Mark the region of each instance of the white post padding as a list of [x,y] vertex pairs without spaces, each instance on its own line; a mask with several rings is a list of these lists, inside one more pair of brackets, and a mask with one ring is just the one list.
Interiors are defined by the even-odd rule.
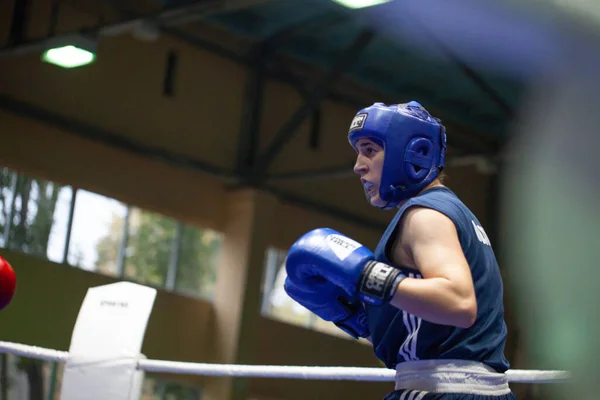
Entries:
[[129,282],[120,282],[89,289],[79,312],[71,340],[68,359],[65,366],[61,391],[61,400],[128,400],[140,398],[143,376],[143,372],[136,369],[141,356],[141,349],[147,325],[154,303],[157,291],[152,288]]
[[[132,388],[130,392],[130,396],[128,400],[140,400],[142,392],[145,375],[145,371],[139,368],[138,364],[136,371],[134,373],[132,381]],[[147,360],[147,357],[142,354],[139,356],[139,360]]]

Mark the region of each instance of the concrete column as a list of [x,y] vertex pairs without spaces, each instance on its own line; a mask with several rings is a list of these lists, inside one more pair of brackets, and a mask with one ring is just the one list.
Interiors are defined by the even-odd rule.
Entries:
[[[268,195],[252,190],[241,190],[230,193],[228,200],[223,246],[217,273],[216,293],[214,301],[215,313],[215,340],[214,345],[215,363],[252,363],[253,355],[252,351],[255,346],[257,323],[260,316],[261,295],[260,291],[266,249],[268,245],[268,232],[272,221],[273,211],[276,200]],[[206,380],[205,397],[211,400],[243,400],[247,399],[245,379],[213,378]]]

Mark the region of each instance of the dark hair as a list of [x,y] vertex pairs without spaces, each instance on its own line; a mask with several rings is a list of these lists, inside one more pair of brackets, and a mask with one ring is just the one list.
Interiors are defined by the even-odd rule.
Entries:
[[445,170],[441,170],[438,175],[437,178],[441,184],[444,184],[447,176]]

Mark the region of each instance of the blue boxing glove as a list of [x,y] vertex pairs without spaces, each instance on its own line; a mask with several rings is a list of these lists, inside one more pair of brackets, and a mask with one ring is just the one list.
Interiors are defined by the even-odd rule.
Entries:
[[300,288],[287,278],[284,284],[285,292],[294,300],[324,320],[334,323],[337,327],[356,339],[361,338],[366,338],[370,336],[367,318],[363,305],[357,299],[353,302],[347,299],[347,295],[343,289],[329,282],[325,281],[318,285],[305,288]]
[[406,277],[400,270],[386,264],[375,261],[373,253],[364,246],[334,230],[327,228],[321,228],[309,232],[304,235],[293,244],[288,253],[286,263],[286,269],[289,280],[302,289],[319,286],[324,281],[330,282],[343,289],[349,298],[359,297],[364,302],[373,305],[379,305],[389,302],[393,296],[400,281]]

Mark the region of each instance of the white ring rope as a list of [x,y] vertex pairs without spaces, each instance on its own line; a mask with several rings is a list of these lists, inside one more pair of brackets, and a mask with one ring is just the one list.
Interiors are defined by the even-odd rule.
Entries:
[[[148,372],[154,372],[211,376],[250,377],[248,378],[278,378],[324,380],[382,381],[394,381],[396,371],[384,368],[352,367],[321,367],[311,366],[241,365],[202,363],[195,363],[140,359],[138,363],[138,369]],[[21,344],[0,341],[0,353],[6,353],[28,358],[59,362],[66,362],[70,356],[68,352],[54,350]],[[552,383],[565,381],[571,378],[567,371],[522,370],[508,370],[506,374],[509,382],[528,383]]]
[[15,343],[0,341],[0,353],[4,353],[11,354],[22,357],[47,361],[64,362],[68,360],[69,356],[68,352],[49,349],[33,346]]

